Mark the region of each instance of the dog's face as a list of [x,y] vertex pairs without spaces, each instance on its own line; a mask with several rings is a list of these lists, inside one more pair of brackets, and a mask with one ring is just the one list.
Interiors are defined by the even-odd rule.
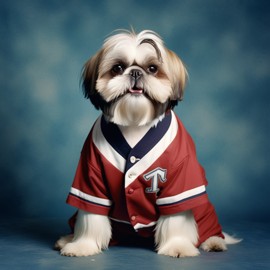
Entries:
[[85,64],[82,78],[85,97],[89,98],[97,109],[101,109],[108,121],[114,122],[119,125],[130,126],[139,126],[151,123],[160,118],[164,115],[165,111],[176,105],[178,101],[182,99],[186,78],[186,70],[182,62],[175,53],[165,47],[160,37],[155,33],[151,31],[143,31],[137,35],[133,32],[126,31],[115,35],[108,38],[99,52],[98,52]]

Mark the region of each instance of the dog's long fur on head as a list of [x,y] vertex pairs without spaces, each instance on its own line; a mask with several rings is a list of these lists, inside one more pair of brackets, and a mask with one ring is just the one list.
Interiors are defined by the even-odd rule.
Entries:
[[120,33],[111,37],[106,40],[101,50],[90,59],[85,65],[83,75],[83,84],[85,97],[89,98],[97,109],[101,109],[106,116],[108,120],[120,125],[128,126],[132,125],[141,126],[146,124],[163,115],[166,110],[176,105],[178,101],[182,99],[184,87],[186,82],[186,70],[181,60],[177,57],[175,53],[164,47],[163,42],[159,36],[153,32],[149,31],[144,31],[137,35],[133,32],[126,32]]
[[[107,122],[116,124],[131,147],[137,144],[151,127],[157,127],[158,123],[163,120],[167,112],[172,110],[182,98],[187,78],[187,71],[179,57],[165,46],[160,36],[152,31],[146,30],[137,34],[133,31],[123,31],[112,36],[105,40],[103,46],[84,66],[82,77],[83,88],[85,97],[89,98],[96,108],[101,110]],[[176,257],[195,256],[199,254],[198,246],[199,230],[193,211],[189,210],[159,217],[155,225],[154,235],[157,251],[160,254]],[[81,209],[78,213],[74,230],[74,235],[70,235],[60,238],[56,243],[55,247],[60,250],[62,255],[71,256],[86,256],[96,254],[107,248],[112,236],[112,231],[109,217],[88,212]],[[226,244],[239,242],[226,234],[222,236],[213,234],[201,244],[201,248],[206,251],[219,251],[226,250]]]

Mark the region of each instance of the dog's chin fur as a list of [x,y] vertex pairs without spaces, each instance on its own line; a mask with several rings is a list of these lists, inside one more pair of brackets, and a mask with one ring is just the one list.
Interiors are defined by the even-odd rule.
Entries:
[[140,126],[148,124],[154,120],[155,116],[155,109],[151,101],[142,95],[138,96],[132,96],[131,94],[127,94],[115,103],[109,107],[110,114],[108,114],[113,116],[108,120],[118,125],[127,126]]
[[126,94],[118,100],[112,104],[106,109],[104,109],[104,114],[107,121],[112,122],[118,125],[123,126],[143,126],[147,125],[154,126],[161,120],[163,119],[166,108],[168,106],[167,103],[161,104],[155,104],[148,98],[144,95],[138,95]]

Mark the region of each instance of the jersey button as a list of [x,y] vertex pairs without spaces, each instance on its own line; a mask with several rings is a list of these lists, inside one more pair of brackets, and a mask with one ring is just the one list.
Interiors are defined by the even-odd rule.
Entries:
[[130,162],[134,164],[136,161],[137,160],[135,156],[131,156],[130,158]]
[[128,194],[133,194],[134,193],[134,189],[130,188],[128,191]]
[[129,173],[128,177],[131,179],[134,179],[135,178],[135,174],[133,173]]
[[136,216],[131,216],[131,220],[134,221],[136,220]]

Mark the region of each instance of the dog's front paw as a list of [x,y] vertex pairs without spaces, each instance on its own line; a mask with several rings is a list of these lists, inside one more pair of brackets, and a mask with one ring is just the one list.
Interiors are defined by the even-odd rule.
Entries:
[[198,249],[187,239],[179,238],[172,238],[163,245],[158,248],[158,254],[163,255],[165,255],[173,257],[191,257],[198,256],[200,253]]
[[57,241],[54,246],[54,247],[56,250],[60,250],[67,244],[71,242],[72,242],[74,236],[72,235],[74,234],[69,234],[71,235],[67,235],[62,237],[58,240]]
[[202,243],[201,247],[203,250],[208,252],[213,251],[217,252],[222,251],[228,250],[226,245],[225,240],[220,237],[214,236],[213,236],[209,238],[203,243]]
[[78,241],[72,242],[67,244],[60,250],[60,254],[64,256],[78,257],[83,256],[89,256],[101,253],[101,250],[94,241],[90,240],[80,240]]

